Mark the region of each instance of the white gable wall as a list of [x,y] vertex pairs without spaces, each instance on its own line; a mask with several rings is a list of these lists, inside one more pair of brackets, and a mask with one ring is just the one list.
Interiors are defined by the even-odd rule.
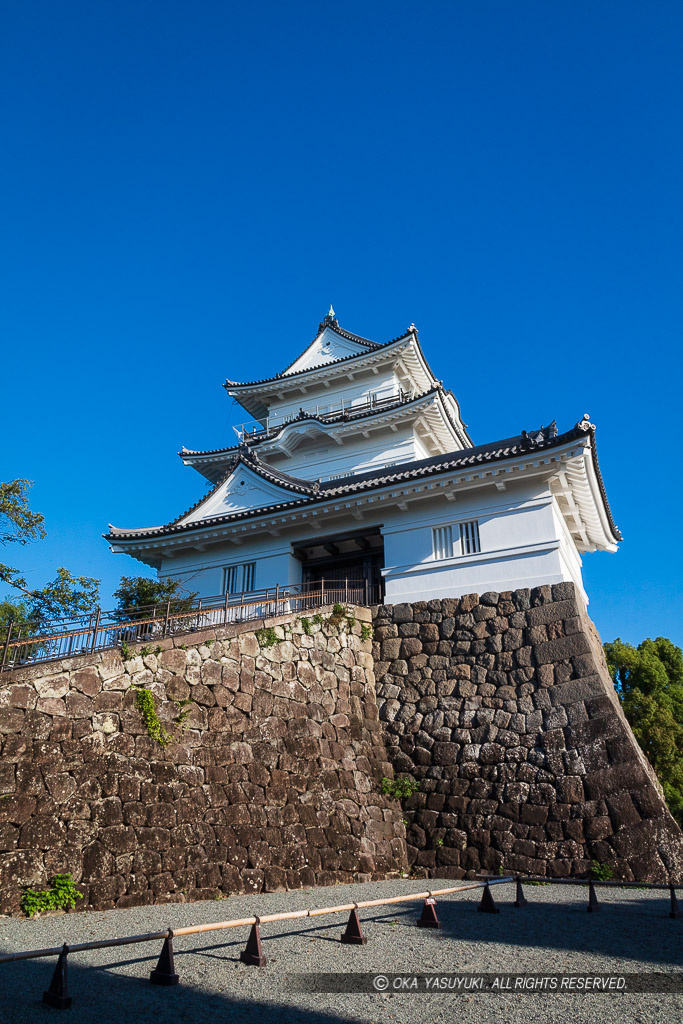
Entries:
[[313,341],[309,348],[282,374],[284,376],[351,356],[371,351],[365,346],[342,337],[328,327]]
[[211,497],[181,521],[187,523],[194,522],[220,515],[231,514],[255,508],[261,508],[291,500],[298,495],[287,488],[279,487],[265,480],[240,463],[230,478],[223,483]]

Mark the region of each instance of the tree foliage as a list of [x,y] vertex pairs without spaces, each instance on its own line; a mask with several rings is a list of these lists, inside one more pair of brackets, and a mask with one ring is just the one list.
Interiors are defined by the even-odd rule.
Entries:
[[[0,582],[20,591],[23,596],[19,599],[6,599],[0,602],[0,626],[6,626],[11,619],[17,625],[23,625],[39,631],[48,620],[54,618],[79,617],[90,612],[97,606],[99,595],[99,580],[85,576],[74,576],[66,569],[60,566],[54,579],[40,589],[31,589],[19,569],[0,563]],[[0,482],[0,544],[4,546],[11,544],[25,545],[46,536],[43,516],[29,508],[29,493],[32,483],[24,478],[8,482]]]
[[12,620],[16,628],[26,624],[30,621],[26,602],[22,600],[5,599],[0,601],[0,630],[4,629]]
[[[46,534],[43,515],[31,511],[29,504],[29,492],[33,482],[20,478],[7,482],[0,482],[0,544],[4,546],[11,544],[25,545],[34,540],[43,538]],[[27,581],[16,568],[0,563],[0,581],[25,592],[27,591]]]
[[179,613],[190,609],[193,600],[197,596],[196,592],[187,592],[180,581],[154,579],[146,577],[125,577],[121,578],[118,589],[112,594],[118,603],[117,608],[126,617],[132,619],[138,618],[141,612],[164,608],[170,603],[172,612]]
[[83,576],[73,576],[67,569],[60,567],[54,580],[46,584],[41,590],[34,593],[29,604],[29,618],[42,620],[50,618],[67,617],[78,617],[91,613],[99,604],[99,579]]
[[669,808],[678,821],[683,826],[683,651],[667,638],[659,637],[654,640],[646,639],[635,647],[618,639],[604,645],[607,663],[626,716],[637,740],[655,771],[662,786]]

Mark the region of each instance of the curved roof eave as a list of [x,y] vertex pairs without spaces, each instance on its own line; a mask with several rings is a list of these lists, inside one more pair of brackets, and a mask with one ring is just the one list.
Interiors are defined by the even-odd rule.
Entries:
[[[595,437],[595,427],[591,426],[589,431],[591,456],[591,464],[592,474],[588,474],[598,509],[602,511],[604,518],[603,526],[606,537],[612,540],[615,546],[618,542],[623,540],[623,536],[614,521],[607,495],[598,459]],[[595,486],[591,479],[591,475],[595,477]],[[599,495],[600,501],[596,500]]]
[[237,382],[226,379],[224,387],[230,394],[234,391],[245,393],[256,389],[260,390],[265,386],[277,384],[287,386],[292,382],[306,374],[318,373],[323,370],[335,369],[354,360],[367,359],[385,353],[393,346],[412,337],[417,342],[416,332],[409,330],[404,334],[376,347],[370,351],[356,353],[328,362],[309,367],[287,374],[283,371],[273,377],[246,382]]
[[[411,407],[431,398],[441,397],[443,410],[455,434],[462,440],[462,433],[471,446],[472,442],[464,429],[464,425],[460,426],[453,420],[447,405],[443,400],[444,393],[452,396],[452,392],[444,392],[441,386],[434,386],[428,390],[405,401],[398,400],[393,404],[380,409],[372,408],[355,413],[341,414],[333,419],[324,420],[318,415],[306,413],[305,415],[296,417],[279,427],[273,428],[273,432],[261,438],[256,438],[248,444],[252,447],[260,447],[267,443],[277,442],[291,428],[297,428],[309,422],[318,423],[326,427],[342,426],[347,423],[356,423],[373,417],[388,416],[394,413],[409,411]],[[182,449],[177,454],[187,465],[193,465],[193,459],[227,456],[239,450],[239,444],[225,448],[213,450],[196,450]]]
[[[110,526],[111,532],[102,536],[113,542],[152,540],[187,530],[223,526],[259,516],[267,516],[295,510],[306,505],[343,498],[387,486],[397,486],[403,483],[437,474],[477,467],[483,464],[503,462],[517,458],[529,457],[559,448],[574,441],[586,439],[586,428],[578,425],[570,430],[540,443],[530,442],[528,436],[522,435],[460,451],[394,467],[391,473],[373,472],[347,478],[347,482],[335,481],[332,487],[329,482],[316,488],[308,482],[309,492],[292,500],[267,507],[185,523],[180,522],[211,495],[206,496],[190,510],[163,527],[134,530],[120,530]],[[601,499],[615,538],[621,539],[621,535],[612,520],[601,476],[596,475]],[[270,474],[285,477],[277,471],[268,470]],[[214,494],[224,477],[209,494]],[[594,443],[589,446],[594,452]]]

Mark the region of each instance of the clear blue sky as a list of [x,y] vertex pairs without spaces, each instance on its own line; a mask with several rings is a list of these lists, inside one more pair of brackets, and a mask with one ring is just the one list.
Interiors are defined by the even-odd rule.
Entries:
[[592,615],[605,639],[666,635],[683,644],[680,447],[683,199],[682,73],[683,8],[679,2],[432,2],[260,3],[70,0],[7,0],[0,16],[2,107],[0,318],[3,432],[2,477],[34,479],[33,505],[46,516],[49,538],[15,554],[37,587],[61,565],[101,579],[105,607],[120,576],[145,571],[138,562],[111,554],[100,535],[110,521],[122,527],[165,523],[202,496],[204,481],[175,455],[180,446],[213,447],[233,442],[224,378],[249,379],[278,371],[311,340],[331,301],[345,327],[381,342],[415,322],[433,368],[456,393],[476,444],[556,419],[564,430],[588,412],[597,425],[601,464],[615,517],[625,537],[620,553],[587,556],[584,565]]

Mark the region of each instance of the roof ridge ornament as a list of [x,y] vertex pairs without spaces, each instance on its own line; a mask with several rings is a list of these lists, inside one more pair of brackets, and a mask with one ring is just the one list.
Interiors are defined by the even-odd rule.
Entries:
[[581,421],[576,424],[576,428],[586,432],[596,429],[594,424],[590,423],[590,415],[587,413],[585,413]]
[[547,442],[555,439],[558,435],[556,420],[553,420],[547,427],[542,425],[539,429],[529,432],[522,429],[520,447],[524,450],[530,450],[542,445]]
[[258,456],[243,439],[238,446],[238,458],[244,461],[254,464],[259,464],[260,460]]
[[322,333],[326,327],[334,327],[339,328],[338,318],[331,303],[330,305],[328,313],[320,323],[318,329],[318,334]]

